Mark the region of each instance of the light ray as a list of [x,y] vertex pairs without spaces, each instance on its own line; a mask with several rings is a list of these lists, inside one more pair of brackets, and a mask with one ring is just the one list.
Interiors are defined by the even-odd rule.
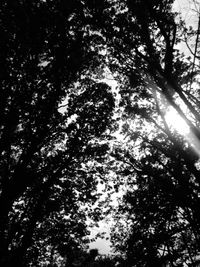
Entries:
[[190,127],[188,125],[184,120],[177,112],[173,107],[169,107],[169,108],[165,115],[165,119],[169,127],[175,130],[180,134],[184,136],[188,135],[190,131]]

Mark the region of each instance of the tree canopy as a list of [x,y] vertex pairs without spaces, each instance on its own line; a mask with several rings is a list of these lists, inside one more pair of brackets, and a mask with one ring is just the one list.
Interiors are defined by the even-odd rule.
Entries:
[[[93,0],[24,1],[16,0],[11,2],[3,1],[0,4],[1,21],[0,62],[1,66],[0,81],[1,86],[0,97],[0,232],[0,266],[48,266],[58,265],[71,267],[77,264],[99,266],[104,263],[112,266],[118,262],[111,259],[94,259],[97,255],[84,251],[87,240],[86,220],[89,215],[94,220],[99,219],[99,212],[92,213],[90,209],[98,197],[97,186],[101,177],[105,180],[112,176],[115,189],[124,188],[123,197],[117,210],[110,210],[116,219],[112,234],[113,247],[120,253],[120,264],[127,266],[197,266],[200,255],[200,167],[199,163],[200,149],[200,136],[199,51],[199,33],[200,17],[197,9],[195,14],[198,22],[196,29],[189,26],[173,8],[174,0],[159,1],[155,0]],[[106,68],[118,83],[117,100],[109,86],[101,80]],[[118,131],[125,138],[122,142],[115,140],[112,134],[116,127],[119,122]],[[184,41],[190,55],[183,54],[180,48]]]
[[[123,145],[116,143],[111,154],[112,158],[113,169],[117,175],[116,184],[125,183],[127,188],[121,205],[116,216],[117,223],[113,230],[113,243],[115,248],[126,256],[129,266],[182,266],[186,264],[190,266],[196,266],[199,255],[199,188],[200,184],[199,175],[199,125],[200,121],[199,112],[199,76],[198,55],[199,43],[198,39],[199,29],[193,29],[179,19],[178,14],[173,11],[173,1],[151,1],[147,0],[131,1],[104,1],[104,5],[101,9],[101,16],[98,8],[94,9],[93,17],[100,22],[95,24],[100,30],[107,42],[107,55],[109,67],[115,77],[119,82],[121,98],[120,105],[122,117],[122,132],[126,138]],[[180,46],[183,41],[188,45],[191,55],[190,58],[180,51]],[[182,127],[182,131],[172,124],[172,116],[176,117],[177,126],[183,119],[188,131]],[[194,42],[193,46],[189,47],[191,38]],[[197,22],[200,14],[196,12]],[[168,117],[171,110],[173,115]]]
[[97,81],[97,68],[99,72],[103,65],[99,51],[101,46],[93,46],[93,39],[100,39],[99,35],[88,28],[87,17],[84,1],[8,1],[2,1],[0,5],[1,20],[0,25],[1,38],[0,45],[0,63],[1,67],[0,80],[1,87],[0,94],[0,107],[1,111],[0,122],[0,238],[0,266],[46,266],[48,262],[55,263],[57,258],[62,257],[68,267],[73,259],[73,251],[84,245],[84,241],[88,231],[86,227],[86,211],[94,202],[96,198],[97,175],[94,171],[94,163],[102,158],[107,150],[107,146],[98,140],[105,132],[111,120],[114,104],[113,95],[108,85]]

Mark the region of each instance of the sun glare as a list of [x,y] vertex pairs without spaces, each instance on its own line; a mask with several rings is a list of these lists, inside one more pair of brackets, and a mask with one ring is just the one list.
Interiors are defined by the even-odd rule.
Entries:
[[167,123],[169,127],[175,130],[180,134],[182,135],[186,135],[189,134],[190,130],[189,126],[187,124],[181,117],[173,107],[170,107],[168,111],[166,112],[165,117]]

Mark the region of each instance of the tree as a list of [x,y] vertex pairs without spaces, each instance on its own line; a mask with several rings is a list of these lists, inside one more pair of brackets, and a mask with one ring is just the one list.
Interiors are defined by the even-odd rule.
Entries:
[[[149,151],[149,156],[142,156],[142,163],[137,164],[138,171],[135,171],[128,163],[128,156],[126,156],[127,163],[122,174],[127,184],[127,190],[118,212],[117,218],[119,217],[113,236],[113,241],[117,249],[125,253],[130,266],[162,266],[168,263],[173,266],[193,261],[198,252],[199,235],[198,228],[194,222],[194,212],[195,208],[191,206],[195,203],[193,188],[191,184],[187,183],[187,178],[190,174],[186,171],[181,174],[180,171],[182,168],[178,158],[173,161],[169,162],[163,167],[159,166],[156,160],[162,158],[163,154],[155,155],[157,151]],[[152,160],[152,154],[156,157]],[[124,213],[124,219],[120,219]],[[130,154],[129,158],[131,161],[132,157]]]
[[[126,148],[117,146],[111,155],[118,161],[114,163],[113,169],[117,172],[117,181],[126,180],[128,190],[125,196],[125,201],[119,211],[119,217],[123,214],[130,224],[127,228],[119,225],[119,236],[116,230],[113,236],[114,243],[119,250],[124,252],[131,266],[160,266],[164,264],[172,266],[183,266],[184,263],[195,267],[195,261],[200,252],[199,241],[199,228],[200,224],[199,215],[199,193],[200,189],[199,170],[199,125],[200,121],[199,110],[199,93],[197,88],[199,84],[199,67],[194,64],[195,60],[186,57],[179,50],[179,45],[182,40],[181,31],[188,32],[188,36],[196,36],[196,42],[194,56],[197,61],[198,49],[198,40],[199,30],[187,30],[187,26],[183,22],[177,23],[176,13],[172,11],[173,1],[152,1],[146,0],[128,1],[104,1],[101,9],[93,7],[93,15],[94,21],[98,20],[96,26],[107,41],[107,55],[110,69],[120,84],[122,119],[124,121],[123,132],[126,137]],[[167,113],[170,109],[174,110],[174,116],[179,115],[179,120],[183,119],[189,128],[189,132],[183,136],[172,127],[167,119]]]
[[[9,2],[3,0],[0,5],[1,20],[0,25],[1,37],[0,48],[0,62],[1,66],[0,81],[1,86],[0,97],[1,116],[0,121],[0,240],[0,266],[40,266],[40,259],[47,263],[54,259],[56,255],[65,257],[72,250],[82,245],[87,232],[85,221],[87,216],[83,206],[88,208],[96,200],[95,189],[97,184],[96,175],[92,169],[95,161],[103,158],[107,148],[105,142],[98,142],[110,122],[114,105],[113,97],[109,87],[105,84],[95,82],[95,72],[101,68],[100,59],[101,44],[94,47],[93,40],[101,39],[98,34],[89,30],[87,19],[88,14],[85,9],[84,1],[37,1],[27,2],[14,0]],[[68,255],[66,259],[68,265],[70,260]],[[62,105],[63,100],[66,104]]]

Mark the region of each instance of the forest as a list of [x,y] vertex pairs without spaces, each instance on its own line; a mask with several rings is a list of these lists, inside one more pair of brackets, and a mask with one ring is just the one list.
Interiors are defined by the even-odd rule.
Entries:
[[[0,267],[186,267],[200,267],[200,68],[200,3],[195,0],[36,0],[29,1],[20,0],[0,1],[0,186]],[[89,249],[91,229],[107,217],[112,218],[112,226],[110,237],[113,255],[100,256],[97,249]],[[188,3],[189,8],[185,11],[191,19],[174,7],[184,2]],[[111,200],[115,194],[117,206]]]

